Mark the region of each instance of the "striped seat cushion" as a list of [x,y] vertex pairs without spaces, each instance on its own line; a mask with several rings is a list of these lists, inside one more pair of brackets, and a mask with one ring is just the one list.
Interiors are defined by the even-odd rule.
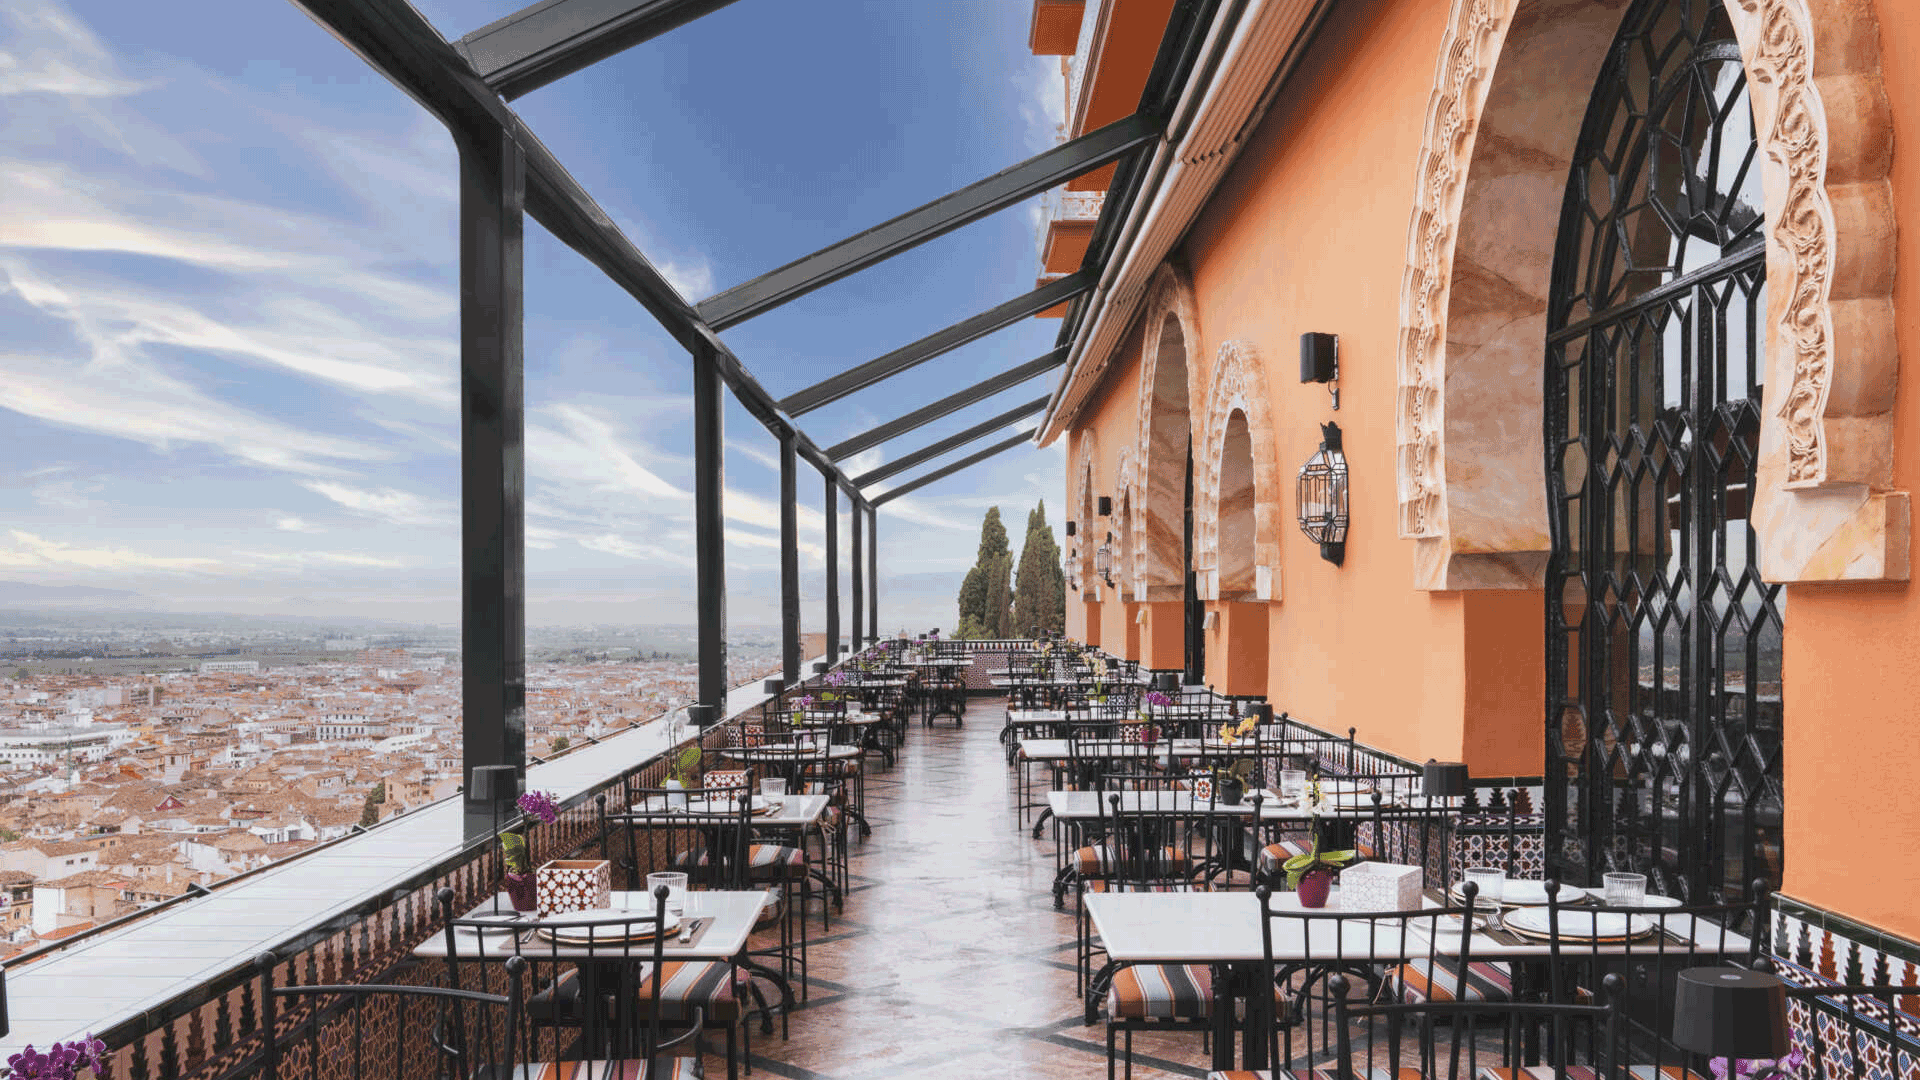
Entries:
[[1283,839],[1267,846],[1261,851],[1258,862],[1258,873],[1264,876],[1272,876],[1280,873],[1282,864],[1290,857],[1307,854],[1311,849],[1309,840],[1304,837],[1300,839]]
[[579,972],[570,968],[561,974],[550,984],[527,999],[526,1013],[535,1023],[560,1024],[577,1024],[581,1022]]
[[[1555,1080],[1555,1069],[1550,1065],[1516,1066],[1482,1066],[1475,1071],[1474,1080]],[[1703,1075],[1692,1071],[1676,1063],[1657,1067],[1649,1064],[1632,1065],[1626,1070],[1632,1080],[1708,1080]],[[1564,1068],[1565,1080],[1599,1080],[1601,1073],[1593,1066],[1575,1065]]]
[[750,844],[749,848],[748,867],[750,875],[761,877],[775,877],[785,874],[805,874],[807,867],[807,856],[802,848],[773,844]]
[[1117,1019],[1199,1020],[1211,1016],[1214,997],[1210,969],[1204,965],[1163,965],[1141,964],[1125,967],[1115,973],[1107,997],[1108,1016]]
[[[738,1002],[733,989],[730,964],[716,961],[669,961],[660,965],[665,977],[661,987],[661,1020],[669,1025],[689,1023],[694,1008],[701,1008],[708,1023],[728,1023],[739,1017]],[[654,978],[650,974],[638,987],[638,1007],[644,1012],[650,1006]]]
[[[1226,1073],[1216,1069],[1206,1075],[1206,1080],[1338,1080],[1341,1072],[1330,1065],[1324,1068],[1292,1068],[1278,1072],[1264,1068],[1236,1068]],[[1357,1080],[1426,1080],[1419,1068],[1402,1068],[1398,1074],[1391,1068],[1355,1068],[1353,1077]]]
[[657,1060],[658,1067],[650,1070],[646,1061],[637,1059],[545,1062],[520,1065],[513,1070],[513,1080],[696,1080],[698,1059],[687,1057],[663,1058]]
[[[1116,851],[1112,844],[1102,843],[1080,847],[1074,854],[1075,869],[1084,878],[1109,876],[1117,872],[1126,873],[1134,868],[1129,864],[1117,864]],[[1191,857],[1169,845],[1161,850],[1162,865],[1151,869],[1158,870],[1183,870],[1191,864]]]
[[1464,985],[1461,981],[1457,958],[1435,957],[1416,959],[1400,966],[1397,970],[1402,1000],[1411,1004],[1434,1002],[1506,1002],[1512,999],[1512,970],[1506,963],[1475,961],[1470,963]]
[[[1338,1080],[1338,1071],[1332,1066],[1313,1069],[1289,1070],[1278,1071],[1254,1070],[1211,1071],[1208,1075],[1208,1080]],[[1356,1069],[1353,1074],[1356,1080],[1425,1080],[1419,1068],[1403,1067],[1397,1071],[1382,1067],[1366,1069]]]

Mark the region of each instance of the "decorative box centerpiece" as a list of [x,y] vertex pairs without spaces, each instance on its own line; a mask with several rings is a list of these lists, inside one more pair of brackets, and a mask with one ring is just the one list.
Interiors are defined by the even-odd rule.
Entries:
[[1418,866],[1372,862],[1363,862],[1346,868],[1340,872],[1339,906],[1345,911],[1415,911],[1422,907],[1422,869]]
[[547,862],[537,870],[538,900],[538,914],[543,917],[611,907],[611,874],[609,860],[561,859]]

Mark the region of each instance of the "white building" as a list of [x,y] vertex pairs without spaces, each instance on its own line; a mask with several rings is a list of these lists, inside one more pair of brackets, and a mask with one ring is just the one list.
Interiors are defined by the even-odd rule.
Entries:
[[30,765],[42,765],[69,762],[93,763],[105,760],[114,748],[125,743],[132,736],[123,725],[90,725],[84,726],[49,726],[36,729],[0,729],[0,760]]
[[256,660],[221,660],[219,661],[204,661],[198,664],[197,669],[200,674],[217,673],[240,673],[257,674],[260,670],[260,662]]

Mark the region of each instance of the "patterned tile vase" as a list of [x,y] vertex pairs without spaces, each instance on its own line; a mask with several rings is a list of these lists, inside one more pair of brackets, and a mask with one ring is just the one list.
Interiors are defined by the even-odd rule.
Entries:
[[1363,862],[1343,869],[1340,875],[1339,905],[1342,910],[1359,911],[1417,911],[1422,905],[1421,892],[1423,876],[1422,868],[1417,866],[1372,862]]
[[538,914],[543,917],[611,907],[611,883],[610,862],[606,860],[565,859],[550,861],[537,870]]

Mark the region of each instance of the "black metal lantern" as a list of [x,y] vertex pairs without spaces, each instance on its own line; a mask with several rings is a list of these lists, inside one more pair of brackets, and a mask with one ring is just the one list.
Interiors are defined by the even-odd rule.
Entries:
[[1066,586],[1078,592],[1079,585],[1076,576],[1077,552],[1070,548],[1063,557],[1062,568],[1063,576]]
[[1348,470],[1337,423],[1322,424],[1323,440],[1319,448],[1300,470],[1297,483],[1297,503],[1298,523],[1306,536],[1320,545],[1322,557],[1337,565],[1342,564],[1349,520]]
[[1100,545],[1094,552],[1094,570],[1108,586],[1112,586],[1113,553],[1112,546],[1112,536],[1109,532],[1107,540]]

